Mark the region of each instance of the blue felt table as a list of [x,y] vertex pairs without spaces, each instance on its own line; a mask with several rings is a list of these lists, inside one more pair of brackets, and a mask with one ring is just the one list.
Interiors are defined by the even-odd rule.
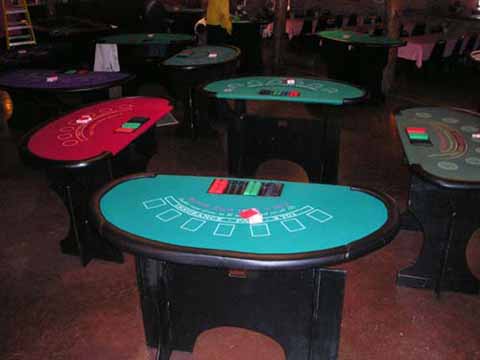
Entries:
[[[63,72],[46,69],[19,69],[0,73],[0,88],[17,89],[46,90],[51,90],[78,91],[106,87],[117,85],[119,83],[131,79],[133,76],[127,73],[115,72],[92,72],[68,74]],[[47,78],[55,76],[59,79],[52,82],[47,81]]]
[[[355,242],[392,227],[389,216],[396,212],[379,197],[363,191],[341,186],[284,182],[284,189],[280,197],[267,197],[217,194],[209,194],[208,190],[213,178],[165,175],[157,175],[127,179],[106,190],[99,198],[97,206],[103,220],[128,236],[139,237],[152,243],[188,248],[220,251],[253,254],[294,254],[320,251],[350,245]],[[256,207],[263,215],[263,223],[252,225],[239,216],[240,211]]]

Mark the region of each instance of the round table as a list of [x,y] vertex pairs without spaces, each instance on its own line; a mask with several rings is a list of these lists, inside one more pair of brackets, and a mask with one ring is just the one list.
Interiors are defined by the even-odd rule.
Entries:
[[397,277],[397,284],[404,286],[434,289],[438,294],[443,290],[478,294],[480,287],[480,282],[472,273],[467,264],[465,250],[472,235],[480,226],[480,216],[476,205],[480,200],[480,114],[456,109],[433,107],[403,109],[394,115],[402,144],[412,174],[410,186],[409,207],[403,217],[405,227],[423,231],[424,235],[424,244],[415,264],[400,271]]
[[70,66],[91,66],[94,54],[94,41],[97,37],[109,34],[115,31],[115,27],[109,24],[100,23],[85,19],[69,16],[60,16],[56,17],[37,18],[33,22],[35,33],[39,41],[52,43],[59,47],[63,47],[62,54],[66,61],[62,64],[70,64]]
[[53,188],[62,199],[70,214],[71,224],[69,234],[60,244],[63,252],[80,256],[82,262],[85,266],[93,257],[117,261],[122,261],[121,253],[114,247],[104,241],[90,228],[87,216],[88,199],[94,190],[116,177],[138,171],[143,171],[150,156],[155,149],[154,127],[157,122],[168,125],[168,118],[165,117],[172,109],[168,101],[160,98],[136,97],[130,97],[107,101],[79,109],[33,130],[25,137],[21,146],[21,152],[26,163],[46,170]]
[[121,69],[131,67],[144,66],[146,61],[158,61],[166,58],[186,47],[194,44],[194,39],[193,35],[187,34],[165,33],[129,33],[109,36],[98,39],[97,43],[114,44],[118,46],[118,55]]
[[[335,116],[334,108],[341,107],[365,101],[367,97],[365,90],[352,85],[335,81],[313,78],[262,76],[251,76],[215,81],[207,84],[202,88],[208,95],[216,99],[219,113],[228,121],[228,162],[229,174],[236,176],[251,176],[259,164],[269,158],[284,158],[298,163],[306,170],[311,181],[316,182],[337,183],[341,123]],[[262,117],[246,112],[247,103],[253,101],[276,101],[280,107],[283,102],[302,103],[321,108],[320,113],[313,119]],[[235,101],[233,117],[230,113],[230,107],[224,103],[229,100]]]
[[[115,72],[93,72],[82,69],[62,71],[47,69],[18,69],[0,73],[0,89],[7,91],[12,97],[16,109],[11,123],[12,127],[30,128],[34,125],[44,121],[49,116],[54,116],[72,107],[61,101],[61,96],[67,94],[80,94],[85,102],[109,98],[108,90],[113,87],[125,85],[133,80],[135,76],[127,73]],[[32,109],[36,110],[32,117]],[[53,106],[48,105],[53,102]]]
[[4,71],[19,68],[29,68],[34,67],[51,68],[55,68],[65,63],[66,60],[62,51],[59,51],[58,47],[53,44],[47,43],[44,43],[22,49],[13,48],[0,54],[0,68]]
[[[92,202],[92,215],[102,236],[136,256],[137,272],[147,344],[160,348],[159,359],[166,360],[173,349],[191,351],[196,337],[205,329],[228,325],[250,329],[271,337],[282,345],[289,359],[319,359],[336,358],[339,339],[345,277],[344,271],[323,267],[355,259],[387,244],[396,235],[398,224],[398,210],[392,199],[378,193],[362,189],[339,186],[255,180],[147,174],[138,174],[112,182],[98,191]],[[243,214],[254,209],[264,217],[254,222]],[[258,193],[248,192],[250,184],[257,183],[262,190]],[[216,184],[224,184],[220,193]]]
[[163,61],[160,66],[168,80],[167,83],[170,90],[177,98],[184,102],[185,109],[184,116],[185,125],[187,123],[194,138],[197,134],[197,132],[202,124],[199,124],[199,116],[195,115],[196,104],[200,103],[195,101],[194,90],[196,86],[209,80],[222,79],[230,76],[234,74],[237,68],[240,55],[240,50],[232,46],[208,46],[200,46],[186,49]]
[[405,45],[404,40],[388,38],[384,36],[380,36],[364,34],[351,31],[339,30],[332,30],[317,33],[321,40],[322,54],[327,62],[328,72],[328,76],[333,79],[351,82],[369,90],[371,101],[384,101],[384,94],[382,88],[383,71],[388,61],[388,55],[391,48],[399,47]]

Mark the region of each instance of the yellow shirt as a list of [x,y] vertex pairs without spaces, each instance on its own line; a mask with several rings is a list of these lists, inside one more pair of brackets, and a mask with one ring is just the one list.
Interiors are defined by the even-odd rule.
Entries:
[[207,25],[219,25],[223,28],[231,35],[232,29],[232,24],[230,16],[229,4],[229,0],[208,0],[207,13]]

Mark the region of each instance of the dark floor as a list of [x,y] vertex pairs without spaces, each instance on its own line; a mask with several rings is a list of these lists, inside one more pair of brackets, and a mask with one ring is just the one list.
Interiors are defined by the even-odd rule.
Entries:
[[[0,135],[0,292],[0,359],[16,360],[21,359],[153,359],[156,354],[145,346],[133,258],[128,255],[123,265],[93,261],[84,269],[78,259],[59,253],[59,241],[66,235],[69,224],[66,211],[54,193],[49,190],[43,173],[24,167],[16,155],[15,136],[4,129]],[[401,230],[394,241],[379,251],[340,266],[348,272],[339,353],[339,359],[399,360],[412,359],[480,359],[480,297],[446,292],[438,300],[432,292],[398,287],[394,284],[396,272],[414,261],[422,243],[421,233]],[[395,88],[383,106],[366,105],[345,110],[340,163],[340,183],[365,186],[386,192],[395,198],[402,209],[406,206],[408,171],[402,160],[402,152],[390,113],[396,107],[422,104],[459,107],[475,109],[480,74],[468,68],[427,81],[414,73],[400,77]],[[226,171],[220,137],[201,138],[195,141],[177,136],[169,129],[159,129],[158,152],[149,162],[149,170],[167,173],[210,175],[225,175]],[[285,72],[292,74],[321,73],[323,66],[311,56],[308,61],[291,51],[286,58]],[[265,104],[258,111],[298,116],[301,111],[310,116],[302,106]],[[472,239],[467,253],[473,271],[480,277],[480,236]],[[158,85],[143,86],[143,93],[158,94]],[[189,358],[186,354],[177,354],[176,359]]]

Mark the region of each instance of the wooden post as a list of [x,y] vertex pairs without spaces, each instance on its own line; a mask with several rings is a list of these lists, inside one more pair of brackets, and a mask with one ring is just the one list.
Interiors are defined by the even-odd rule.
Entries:
[[286,27],[287,2],[287,0],[277,0],[275,6],[275,13],[273,34],[274,40],[274,63],[273,61],[274,68],[278,68],[278,67],[282,61],[282,39],[284,35]]
[[[387,36],[394,38],[399,38],[400,22],[398,11],[398,6],[399,0],[385,0],[385,7],[384,24]],[[398,48],[392,48],[389,52],[388,62],[386,67],[384,71],[383,82],[382,86],[384,93],[388,93],[392,87],[394,83],[395,79],[395,71],[397,54]]]

